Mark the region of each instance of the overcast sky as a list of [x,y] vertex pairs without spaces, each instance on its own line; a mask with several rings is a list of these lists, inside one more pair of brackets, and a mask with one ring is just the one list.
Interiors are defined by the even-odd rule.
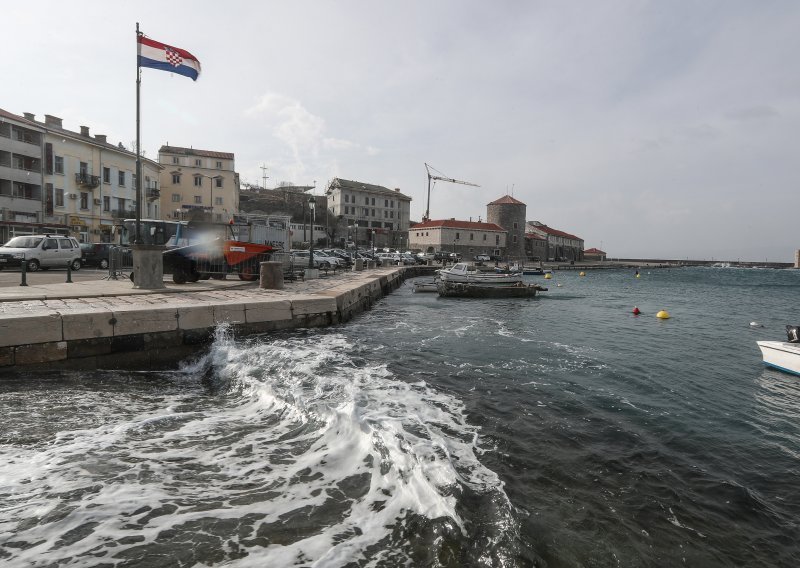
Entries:
[[438,181],[431,194],[431,218],[486,219],[486,204],[508,193],[527,204],[527,217],[582,237],[587,248],[600,247],[612,256],[791,261],[800,244],[800,157],[800,1],[486,1],[148,2],[28,2],[3,2],[1,107],[14,113],[56,114],[71,131],[83,125],[129,147],[135,139],[135,22],[150,38],[191,51],[203,64],[199,81],[151,69],[142,70],[142,148],[154,160],[162,143],[234,153],[242,181],[261,184],[262,164],[268,166],[268,188],[284,180],[301,185],[316,183],[318,193],[335,176],[396,188],[413,198],[411,219],[419,220],[426,210],[426,161],[446,176],[479,184],[478,188]]

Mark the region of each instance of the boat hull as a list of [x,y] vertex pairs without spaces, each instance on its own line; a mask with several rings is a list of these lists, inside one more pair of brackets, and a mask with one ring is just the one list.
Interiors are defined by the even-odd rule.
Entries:
[[535,285],[529,285],[521,284],[512,286],[504,285],[499,286],[490,284],[467,283],[440,281],[438,284],[438,292],[440,297],[475,298],[534,298],[538,291],[543,289]]
[[758,341],[757,343],[762,354],[764,364],[773,368],[789,373],[800,376],[800,344],[772,341]]

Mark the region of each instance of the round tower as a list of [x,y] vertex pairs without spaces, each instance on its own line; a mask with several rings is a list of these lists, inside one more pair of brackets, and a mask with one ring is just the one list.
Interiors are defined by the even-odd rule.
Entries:
[[524,261],[526,257],[525,250],[526,204],[510,196],[506,195],[492,202],[487,205],[487,222],[498,225],[507,231],[506,246],[506,257],[510,260]]

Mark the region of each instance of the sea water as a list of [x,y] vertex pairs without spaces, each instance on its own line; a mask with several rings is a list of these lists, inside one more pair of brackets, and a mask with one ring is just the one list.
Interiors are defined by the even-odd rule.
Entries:
[[[785,323],[800,324],[800,270],[682,268],[634,271],[556,272],[552,280],[528,278],[550,289],[535,299],[491,300],[440,299],[434,294],[413,294],[409,282],[350,323],[330,328],[234,339],[223,325],[209,350],[176,372],[132,373],[111,370],[7,375],[0,378],[0,564],[8,566],[796,566],[800,555],[800,378],[763,367],[756,340],[783,340]],[[656,319],[658,310],[668,310],[671,319]]]

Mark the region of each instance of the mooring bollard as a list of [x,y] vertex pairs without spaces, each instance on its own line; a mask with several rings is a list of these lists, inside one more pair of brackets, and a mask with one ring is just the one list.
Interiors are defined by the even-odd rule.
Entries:
[[67,276],[66,283],[73,283],[72,278],[72,262],[70,259],[67,264]]
[[24,253],[23,252],[23,257],[21,263],[21,281],[20,286],[28,286],[26,279],[26,275],[27,263]]

